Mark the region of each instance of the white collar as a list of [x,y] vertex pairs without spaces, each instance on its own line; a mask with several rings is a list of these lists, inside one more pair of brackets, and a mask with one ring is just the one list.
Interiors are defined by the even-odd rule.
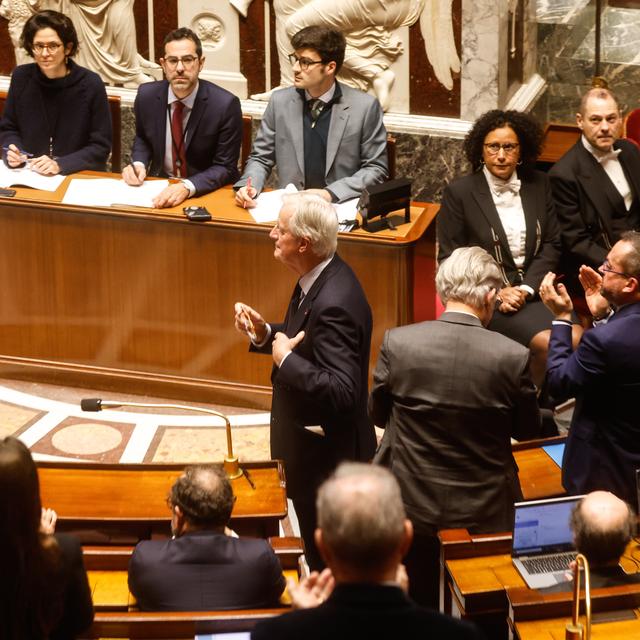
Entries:
[[335,254],[334,254],[318,264],[300,278],[298,283],[304,294],[306,296],[313,285],[324,269],[332,260]]
[[[323,94],[318,98],[326,104],[330,102],[333,98],[336,90],[336,83],[334,82],[330,88]],[[314,98],[308,92],[305,88],[305,99],[308,101]]]
[[195,100],[199,86],[199,80],[195,86],[192,92],[188,96],[181,98],[176,97],[172,89],[171,85],[169,85],[168,90],[168,104],[171,105],[175,102],[180,101],[187,107],[192,110],[195,102]]
[[583,133],[581,136],[581,140],[584,147],[598,162],[611,158],[616,157],[621,153],[621,149],[614,149],[612,144],[611,151],[604,152],[598,149],[591,144],[586,138]]

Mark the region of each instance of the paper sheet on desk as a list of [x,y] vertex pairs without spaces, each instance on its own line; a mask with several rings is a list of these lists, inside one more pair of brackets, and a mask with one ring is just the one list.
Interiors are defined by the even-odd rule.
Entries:
[[71,180],[63,199],[63,204],[87,206],[97,206],[108,207],[114,205],[120,205],[153,208],[152,200],[169,184],[168,180],[154,180],[146,181],[140,186],[128,186],[123,180],[98,178],[96,179],[75,179]]
[[282,205],[282,198],[284,194],[298,193],[297,188],[292,184],[288,184],[285,188],[271,191],[267,191],[260,193],[256,199],[257,206],[248,210],[256,222],[260,223],[273,222],[277,220],[280,209]]
[[51,192],[56,191],[66,176],[61,175],[49,176],[42,175],[26,167],[13,169],[6,166],[4,162],[0,161],[0,187],[25,186],[40,190],[49,191]]

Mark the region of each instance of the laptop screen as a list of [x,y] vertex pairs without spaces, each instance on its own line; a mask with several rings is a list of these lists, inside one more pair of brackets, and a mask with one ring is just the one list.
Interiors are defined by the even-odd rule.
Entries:
[[520,503],[515,504],[515,520],[513,534],[513,556],[527,555],[534,553],[555,553],[574,549],[573,536],[570,525],[570,518],[573,508],[583,496],[575,496],[570,498]]

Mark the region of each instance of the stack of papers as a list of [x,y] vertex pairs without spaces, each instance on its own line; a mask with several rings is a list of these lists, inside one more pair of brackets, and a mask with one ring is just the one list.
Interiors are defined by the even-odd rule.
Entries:
[[153,199],[163,191],[169,184],[168,180],[154,180],[146,181],[140,186],[128,186],[123,180],[99,178],[95,179],[71,179],[62,203],[72,205],[108,207],[115,205],[134,206],[138,207],[153,208]]
[[9,168],[4,162],[0,160],[0,187],[24,186],[51,192],[56,191],[65,178],[65,175],[45,176],[33,171],[26,166],[19,168]]

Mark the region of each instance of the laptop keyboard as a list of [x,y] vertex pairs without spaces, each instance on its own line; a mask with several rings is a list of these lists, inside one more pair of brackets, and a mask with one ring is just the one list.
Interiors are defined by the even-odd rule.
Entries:
[[569,553],[555,554],[522,560],[522,564],[530,574],[536,574],[553,572],[567,570],[569,563],[576,558],[576,552],[567,552]]

